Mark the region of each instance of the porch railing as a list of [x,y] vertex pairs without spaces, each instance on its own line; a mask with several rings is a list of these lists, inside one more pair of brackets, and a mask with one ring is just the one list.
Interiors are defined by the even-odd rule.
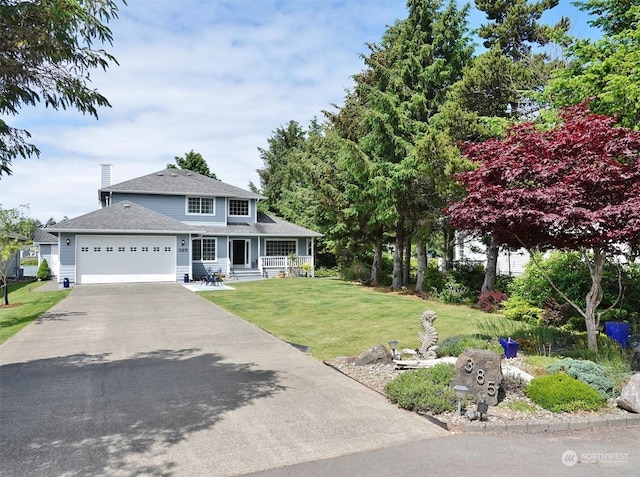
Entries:
[[261,271],[265,269],[270,270],[276,269],[285,271],[289,275],[292,269],[295,273],[299,272],[304,264],[311,264],[311,274],[313,274],[313,267],[314,265],[313,256],[298,256],[292,260],[287,256],[260,256],[258,262],[258,266]]

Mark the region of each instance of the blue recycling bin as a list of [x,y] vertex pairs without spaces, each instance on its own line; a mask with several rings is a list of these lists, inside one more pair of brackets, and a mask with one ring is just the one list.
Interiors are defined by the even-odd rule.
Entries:
[[499,341],[504,350],[504,354],[506,358],[515,358],[517,354],[519,347],[519,343],[511,338],[506,339],[504,338],[500,338]]
[[628,322],[605,322],[605,334],[612,339],[619,342],[623,349],[627,347],[628,340],[630,327]]
[[63,281],[63,287],[65,288],[69,288],[70,284],[70,282],[68,278],[64,278]]
[[185,283],[189,283],[189,274],[187,273],[185,273],[183,277],[184,284]]

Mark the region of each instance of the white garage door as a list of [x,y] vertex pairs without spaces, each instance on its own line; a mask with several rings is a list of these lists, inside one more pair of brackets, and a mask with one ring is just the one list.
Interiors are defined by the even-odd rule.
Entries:
[[158,282],[176,282],[176,237],[156,236],[78,236],[76,253],[77,259],[76,270],[77,282],[85,284],[96,283]]

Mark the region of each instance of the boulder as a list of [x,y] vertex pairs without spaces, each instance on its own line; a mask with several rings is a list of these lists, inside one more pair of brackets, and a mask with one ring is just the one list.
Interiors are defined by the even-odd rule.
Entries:
[[356,358],[355,363],[356,366],[362,366],[384,362],[392,362],[392,356],[382,344],[380,344],[362,353]]
[[623,389],[620,396],[617,399],[617,405],[621,408],[634,413],[640,413],[640,373],[635,373],[630,379]]
[[501,357],[495,352],[490,350],[466,349],[458,358],[456,362],[455,374],[449,386],[461,385],[467,387],[468,391],[468,395],[473,396],[478,400],[483,399],[491,406],[497,405],[498,401],[498,392],[502,382]]

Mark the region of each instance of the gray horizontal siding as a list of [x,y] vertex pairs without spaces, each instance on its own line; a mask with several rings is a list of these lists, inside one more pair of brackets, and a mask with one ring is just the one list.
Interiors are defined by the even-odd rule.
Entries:
[[224,224],[225,201],[224,198],[216,198],[215,215],[210,215],[202,216],[186,214],[186,200],[185,196],[141,194],[113,193],[112,200],[113,204],[124,201],[128,201],[136,204],[158,213],[165,215],[181,222],[209,224]]

